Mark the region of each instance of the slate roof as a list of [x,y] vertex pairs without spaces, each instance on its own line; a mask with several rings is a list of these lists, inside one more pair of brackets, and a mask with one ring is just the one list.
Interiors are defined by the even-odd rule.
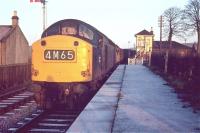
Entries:
[[2,39],[3,39],[10,35],[10,34],[14,28],[10,25],[0,25],[0,41],[2,41]]
[[[172,41],[172,48],[178,48],[189,49],[187,48],[191,49],[191,47],[185,45],[177,42],[176,41]],[[160,41],[154,41],[153,44],[153,49],[157,49],[160,48]],[[162,41],[162,48],[168,48],[169,44],[168,46],[168,41]]]
[[196,51],[197,49],[197,43],[195,42],[193,43],[186,43],[185,45],[189,47],[194,48]]
[[153,35],[153,32],[150,32],[146,30],[142,30],[142,31],[136,34],[137,35]]

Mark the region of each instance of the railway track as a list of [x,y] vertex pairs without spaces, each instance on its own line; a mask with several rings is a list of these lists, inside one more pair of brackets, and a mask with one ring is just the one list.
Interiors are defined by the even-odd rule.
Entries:
[[24,87],[24,88],[11,91],[10,91],[6,93],[0,94],[0,133],[2,133],[6,132],[6,130],[23,117],[27,115],[34,110],[35,110],[37,105],[33,99],[34,95],[32,92],[29,91],[28,92],[26,87]]
[[18,107],[23,105],[27,103],[32,101],[33,99],[34,94],[31,92],[23,90],[22,90],[15,92],[7,94],[8,95],[4,95],[0,97],[0,115],[2,115],[14,109],[18,108]]
[[[58,106],[57,110],[49,110],[45,111],[39,110],[34,111],[32,110],[34,112],[29,112],[29,114],[17,121],[15,121],[14,125],[10,126],[6,130],[5,132],[12,133],[62,133],[66,132],[73,122],[84,108],[90,100],[95,94],[97,92],[90,92],[92,93],[88,95],[84,102],[82,100],[82,105],[79,106],[79,109],[75,110],[65,109],[62,108],[62,106]],[[109,76],[108,76],[101,82],[100,87],[104,82]],[[16,96],[12,99],[9,100],[15,100]]]
[[4,89],[4,91],[0,90],[0,100],[3,99],[8,98],[6,97],[11,97],[12,96],[23,92],[27,90],[27,87],[23,87],[25,88],[17,89],[9,90],[8,92],[8,89],[6,93]]
[[64,110],[52,111],[54,110],[48,111],[44,111],[38,110],[21,121],[20,121],[13,127],[8,129],[8,132],[11,133],[20,133],[24,132],[29,133],[63,133],[67,131],[67,130],[76,118],[77,118],[81,111],[79,110]]

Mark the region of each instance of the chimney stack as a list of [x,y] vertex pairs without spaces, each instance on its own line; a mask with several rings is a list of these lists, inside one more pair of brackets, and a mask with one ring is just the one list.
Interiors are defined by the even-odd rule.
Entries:
[[153,36],[153,27],[151,27],[151,30],[150,32]]
[[18,25],[18,19],[19,19],[17,15],[17,11],[14,11],[14,15],[12,17],[12,26],[15,27]]

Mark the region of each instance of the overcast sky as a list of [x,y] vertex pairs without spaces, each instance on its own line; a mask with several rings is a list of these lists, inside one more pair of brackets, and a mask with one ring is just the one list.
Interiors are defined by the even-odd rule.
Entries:
[[[188,0],[47,0],[47,27],[59,20],[72,18],[81,20],[95,27],[107,36],[122,48],[128,48],[132,47],[135,42],[135,37],[134,35],[144,29],[149,30],[149,32],[152,26],[154,31],[155,36],[155,40],[159,40],[159,36],[158,17],[167,9],[174,6],[182,8],[187,4]],[[42,3],[30,3],[30,0],[0,0],[0,25],[11,25],[11,16],[13,15],[13,11],[17,10],[18,15],[19,19],[19,24],[26,37],[31,45],[35,41],[39,39],[42,33]],[[191,38],[186,41],[194,42],[197,39]],[[180,38],[176,41],[183,42],[184,40]]]

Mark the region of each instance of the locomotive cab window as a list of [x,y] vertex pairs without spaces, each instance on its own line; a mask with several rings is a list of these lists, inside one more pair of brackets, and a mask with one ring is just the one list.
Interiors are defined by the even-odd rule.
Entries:
[[80,25],[79,28],[79,36],[86,38],[86,39],[93,40],[94,34],[92,31],[85,26],[84,25]]
[[59,34],[59,25],[56,25],[50,29],[47,33],[48,37],[50,35],[54,35]]
[[53,26],[42,34],[42,37],[54,35],[56,35],[60,34],[60,29],[59,25],[55,25]]

